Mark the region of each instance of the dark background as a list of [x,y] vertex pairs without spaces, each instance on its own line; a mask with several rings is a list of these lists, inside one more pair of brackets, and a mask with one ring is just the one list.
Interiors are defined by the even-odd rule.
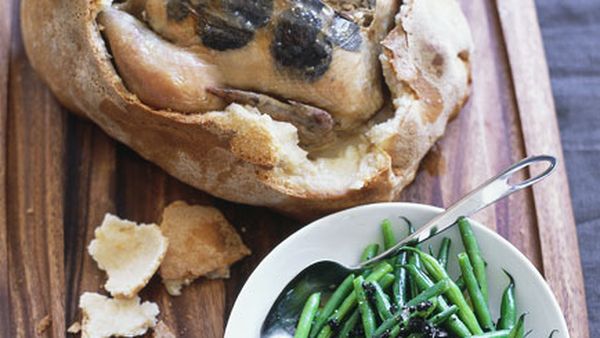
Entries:
[[576,220],[583,267],[585,277],[590,327],[590,337],[600,337],[600,0],[536,0],[537,6],[551,78],[556,107]]

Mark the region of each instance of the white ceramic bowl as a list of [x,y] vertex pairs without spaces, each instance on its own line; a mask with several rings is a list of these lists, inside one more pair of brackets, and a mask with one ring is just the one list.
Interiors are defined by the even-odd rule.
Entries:
[[[399,216],[404,216],[411,220],[417,228],[422,225],[444,210],[432,206],[407,203],[381,203],[362,206],[343,211],[318,220],[296,232],[278,246],[262,261],[249,278],[240,293],[234,305],[226,327],[225,338],[244,338],[259,337],[261,325],[271,306],[280,292],[293,277],[304,268],[314,262],[325,259],[335,260],[349,265],[357,263],[362,250],[365,245],[375,242],[381,243],[380,222],[384,219],[391,219],[399,239],[406,231],[406,227]],[[488,265],[488,275],[491,311],[494,319],[498,318],[502,292],[508,283],[507,277],[502,272],[503,267],[514,276],[519,313],[528,312],[526,319],[526,328],[534,330],[531,337],[547,337],[554,328],[560,330],[553,338],[569,337],[566,324],[560,309],[549,287],[533,265],[519,251],[503,238],[476,222],[472,222],[474,231]],[[454,278],[459,274],[455,256],[463,250],[459,230],[455,227],[425,242],[425,247],[430,244],[437,250],[442,238],[446,236],[452,238],[451,257],[449,268],[450,273]]]

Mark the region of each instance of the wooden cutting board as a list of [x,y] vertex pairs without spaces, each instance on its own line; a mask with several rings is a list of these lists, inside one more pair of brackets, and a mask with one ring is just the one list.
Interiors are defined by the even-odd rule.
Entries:
[[[31,337],[40,329],[42,336],[61,337],[65,335],[65,327],[78,319],[77,301],[81,291],[98,290],[105,278],[88,256],[85,249],[104,214],[110,212],[135,221],[150,222],[157,220],[164,206],[176,199],[217,206],[240,231],[253,255],[234,266],[231,279],[223,281],[202,280],[185,289],[184,297],[169,298],[157,278],[142,292],[142,298],[159,302],[162,320],[182,337],[221,337],[229,312],[242,285],[254,268],[272,248],[303,224],[265,209],[240,205],[217,199],[178,182],[122,145],[112,140],[96,127],[62,109],[28,64],[20,36],[18,0],[0,0],[0,206],[0,337]],[[416,180],[403,194],[400,200],[447,206],[500,169],[528,155],[547,153],[563,157],[545,58],[533,0],[462,0],[463,7],[472,28],[476,47],[473,68],[473,95],[459,117],[450,124],[446,134],[425,159]],[[475,217],[509,240],[527,256],[546,277],[565,313],[572,338],[589,337],[582,272],[565,168],[562,163],[557,173],[531,190],[516,194]]]

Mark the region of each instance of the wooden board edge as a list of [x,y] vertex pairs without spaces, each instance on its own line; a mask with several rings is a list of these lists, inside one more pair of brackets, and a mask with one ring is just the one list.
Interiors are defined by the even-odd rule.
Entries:
[[541,244],[544,273],[562,308],[572,337],[585,338],[589,337],[588,321],[584,283],[576,231],[576,227],[572,209],[568,182],[560,140],[560,135],[544,49],[534,0],[503,0],[496,2],[508,55],[517,102],[527,154],[534,155],[546,153],[556,156],[560,161],[558,170],[551,178],[533,188],[533,194]]
[[0,337],[9,337],[10,329],[10,312],[8,267],[7,210],[7,192],[6,188],[7,158],[7,129],[8,107],[8,82],[10,63],[10,56],[12,32],[12,1],[2,1],[0,4]]

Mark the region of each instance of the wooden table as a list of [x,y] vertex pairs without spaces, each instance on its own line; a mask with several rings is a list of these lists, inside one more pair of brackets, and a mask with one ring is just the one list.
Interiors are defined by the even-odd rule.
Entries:
[[[136,221],[151,222],[157,220],[164,206],[176,199],[218,206],[242,233],[243,238],[254,254],[233,267],[231,280],[200,281],[187,288],[183,297],[169,298],[158,280],[153,280],[141,296],[159,303],[162,319],[182,337],[220,337],[236,295],[253,269],[272,248],[302,224],[265,209],[239,205],[216,199],[178,182],[122,145],[110,139],[97,127],[66,112],[56,101],[28,64],[20,37],[18,0],[0,1],[0,239],[0,337],[27,337],[36,335],[36,328],[45,318],[52,323],[41,335],[55,337],[65,336],[65,327],[78,318],[77,302],[81,291],[97,290],[105,278],[84,250],[105,213],[111,212]],[[472,27],[476,49],[473,68],[473,96],[459,117],[449,125],[446,135],[427,156],[415,181],[402,195],[401,200],[446,206],[502,168],[528,155],[547,153],[563,158],[544,53],[533,0],[462,0],[463,6]],[[546,277],[565,313],[572,338],[589,337],[581,266],[565,170],[562,163],[558,172],[532,190],[517,194],[481,213],[476,217],[516,245]]]

